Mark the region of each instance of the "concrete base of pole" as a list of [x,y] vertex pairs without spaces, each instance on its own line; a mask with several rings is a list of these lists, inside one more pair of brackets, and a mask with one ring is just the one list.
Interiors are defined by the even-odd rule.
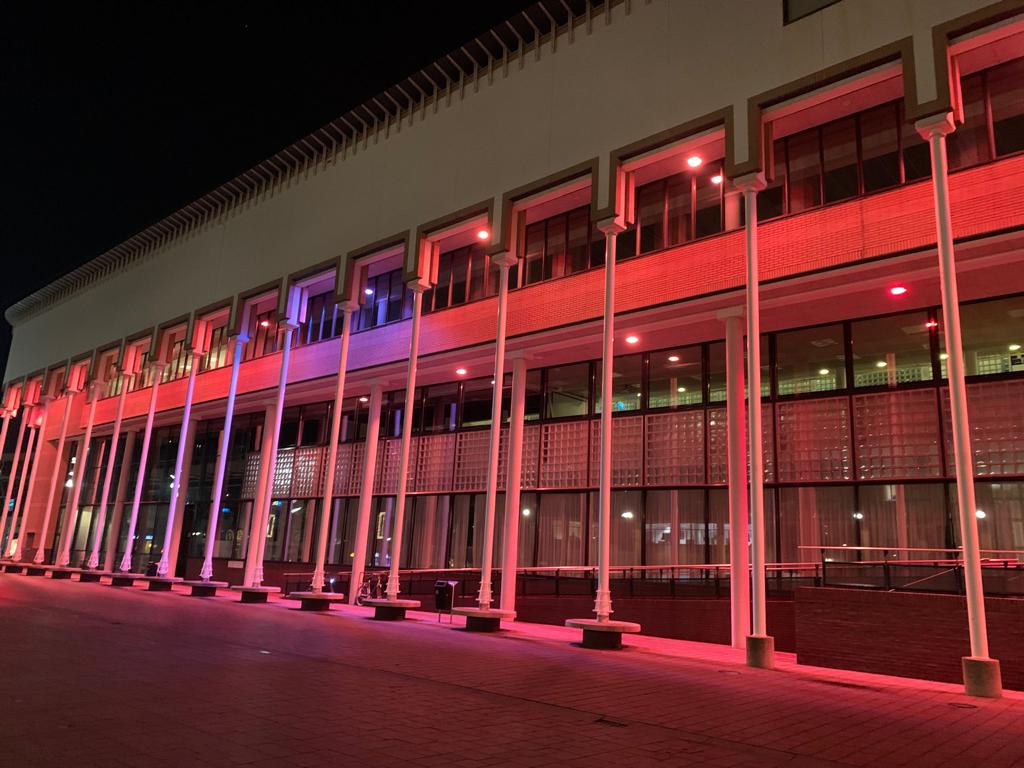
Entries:
[[478,607],[461,607],[452,609],[452,614],[466,617],[466,623],[465,630],[473,632],[495,632],[501,629],[500,623],[504,619],[515,619],[515,612],[496,609],[482,609]]
[[315,592],[292,592],[286,597],[300,600],[300,610],[307,611],[328,611],[332,603],[344,601],[345,595],[341,593]]
[[415,609],[421,606],[420,601],[399,599],[391,600],[384,598],[380,599],[368,599],[363,601],[363,605],[369,606],[375,608],[374,619],[379,620],[390,621],[405,620],[407,609]]
[[250,604],[257,604],[268,603],[269,595],[280,593],[280,588],[268,586],[253,587],[237,586],[232,588],[241,594],[241,603]]
[[149,577],[145,580],[148,582],[148,591],[160,592],[171,591],[174,584],[184,581],[179,577]]
[[611,620],[602,621],[595,619],[570,619],[565,621],[565,626],[583,630],[582,647],[590,649],[617,650],[622,649],[622,635],[640,633],[641,625],[637,623]]
[[116,573],[111,574],[111,586],[118,587],[132,587],[137,579],[144,578],[144,574],[115,572]]
[[965,693],[971,696],[993,698],[1001,698],[1002,692],[1000,665],[998,660],[988,658],[962,657],[962,668]]
[[190,596],[197,597],[215,597],[218,588],[227,588],[231,585],[227,582],[213,581],[189,580],[191,581],[183,581],[182,585],[191,588]]
[[765,635],[763,636],[751,635],[746,637],[746,664],[752,667],[764,669],[774,669],[774,637]]

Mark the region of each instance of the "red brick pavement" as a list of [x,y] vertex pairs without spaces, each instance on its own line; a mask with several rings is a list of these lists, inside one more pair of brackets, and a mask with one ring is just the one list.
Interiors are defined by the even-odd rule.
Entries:
[[4,574],[0,576],[0,766],[146,767],[215,766],[629,766],[966,766],[1024,766],[1024,695],[1015,692],[998,701],[968,699],[957,686],[799,666],[784,655],[777,671],[751,670],[731,648],[637,636],[623,653],[587,651],[570,644],[577,634],[557,627],[522,624],[498,635],[471,635],[422,613],[401,624],[372,622],[364,609],[345,607],[328,615],[300,613],[289,600],[264,606],[240,605],[234,595],[209,600]]

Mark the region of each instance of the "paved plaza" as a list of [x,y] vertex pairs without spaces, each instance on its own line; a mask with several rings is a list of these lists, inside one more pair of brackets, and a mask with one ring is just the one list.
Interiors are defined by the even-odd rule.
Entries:
[[241,606],[234,595],[210,599],[0,574],[0,766],[95,768],[197,766],[559,766],[761,766],[1024,766],[1024,695],[1011,691],[1001,700],[968,699],[956,686],[797,666],[784,654],[776,672],[747,669],[736,651],[722,647],[636,636],[623,652],[583,650],[572,643],[577,633],[557,627],[522,625],[496,635],[474,635],[422,613],[401,624],[374,622],[365,609],[344,606],[327,614],[303,613],[290,601]]

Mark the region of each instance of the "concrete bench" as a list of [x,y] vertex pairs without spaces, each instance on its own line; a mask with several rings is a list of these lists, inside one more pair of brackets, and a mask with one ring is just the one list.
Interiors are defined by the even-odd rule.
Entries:
[[25,567],[23,564],[15,562],[6,563],[5,570],[6,573],[15,574],[19,574],[24,572]]
[[97,570],[85,569],[81,569],[79,572],[79,581],[86,583],[99,583],[104,576],[109,576],[113,575],[109,572]]
[[153,591],[157,592],[164,591],[171,591],[174,584],[180,583],[184,580],[179,577],[152,577],[148,576],[143,579],[148,583],[148,591]]
[[144,574],[120,572],[113,572],[109,574],[111,579],[110,585],[114,587],[130,587],[134,586],[136,580],[144,578]]
[[215,597],[218,588],[230,588],[229,582],[215,581],[189,580],[182,581],[183,586],[187,586],[191,589],[190,596],[197,597]]
[[29,576],[45,576],[50,571],[50,567],[48,566],[31,563],[26,566],[25,573]]
[[300,600],[300,610],[307,611],[328,611],[332,603],[344,602],[345,595],[341,593],[323,592],[304,592],[291,592],[288,597]]
[[230,588],[237,591],[241,594],[241,603],[252,604],[267,603],[270,594],[276,594],[281,592],[280,587],[266,586],[251,587],[243,586],[235,586]]
[[49,570],[51,579],[61,579],[70,580],[74,574],[80,572],[81,569],[67,566],[54,566],[47,569]]
[[583,630],[582,647],[592,649],[618,650],[622,648],[622,634],[640,633],[641,627],[638,623],[608,620],[600,622],[596,619],[569,619],[565,621],[565,626]]
[[418,608],[422,605],[419,600],[398,599],[392,600],[385,598],[364,599],[363,605],[370,606],[375,608],[374,619],[388,621],[405,620],[407,609],[414,609]]
[[501,629],[501,620],[515,619],[515,611],[505,611],[498,609],[482,609],[478,607],[457,607],[452,609],[452,614],[466,617],[466,630],[474,632],[495,632]]

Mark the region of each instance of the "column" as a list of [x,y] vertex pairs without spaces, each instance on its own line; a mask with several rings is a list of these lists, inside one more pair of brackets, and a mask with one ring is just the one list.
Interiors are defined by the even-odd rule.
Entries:
[[368,417],[363,466],[355,532],[354,553],[352,560],[349,590],[349,602],[355,604],[363,578],[367,553],[370,516],[373,497],[379,439],[379,435],[383,386],[375,381],[371,387],[368,409]]
[[140,450],[140,457],[133,496],[128,530],[125,542],[125,547],[118,570],[123,573],[131,573],[134,540],[143,487],[146,479],[148,455],[151,442],[157,399],[162,373],[165,366],[162,362],[156,362],[152,368],[152,381],[149,404]]
[[263,566],[270,510],[273,497],[273,490],[280,428],[283,413],[292,340],[297,324],[290,318],[284,324],[284,333],[279,382],[275,404],[271,438],[270,452],[267,458],[267,476],[262,507],[254,517],[254,523],[259,522],[259,526],[251,529],[256,538],[256,558],[249,587],[261,587],[263,580]]
[[84,477],[90,446],[95,417],[96,407],[99,397],[97,386],[95,382],[88,387],[87,396],[91,397],[85,432],[77,452],[73,481],[74,487],[71,498],[66,509],[64,530],[60,538],[61,544],[59,552],[55,560],[57,566],[64,567],[69,565],[71,543],[78,514],[81,491],[85,481]]
[[748,442],[750,473],[749,483],[751,544],[751,561],[752,631],[746,642],[747,665],[771,669],[774,665],[774,639],[767,634],[766,618],[765,542],[763,475],[762,410],[760,387],[761,378],[757,196],[757,192],[765,187],[763,174],[757,173],[733,180],[744,196],[745,214],[747,352],[749,397],[748,418]]
[[[248,524],[244,529],[247,533],[245,564],[243,575],[243,584],[247,585],[252,582],[259,554],[259,524],[265,495],[268,490],[268,477],[272,477],[270,460],[274,441],[274,430],[275,408],[273,404],[266,407],[260,438],[260,462],[255,495],[251,507]],[[262,534],[266,536],[266,525]],[[272,479],[269,487],[272,492]]]
[[751,634],[750,615],[750,595],[749,542],[746,475],[747,465],[744,422],[745,410],[742,307],[720,313],[719,317],[725,320],[726,330],[727,424],[727,448],[730,537],[730,570],[731,636],[733,648],[745,648],[747,636]]
[[961,659],[966,693],[970,695],[993,697],[1001,696],[1001,675],[998,661],[989,657],[985,607],[978,533],[969,422],[954,246],[949,198],[946,135],[954,130],[952,113],[927,118],[916,123],[915,127],[923,138],[929,142],[932,168],[938,256],[947,362],[955,468],[956,474],[971,655]]
[[37,441],[38,430],[30,425],[28,429],[29,436],[20,478],[18,483],[17,492],[14,498],[14,506],[11,518],[10,530],[4,540],[3,551],[3,559],[12,558],[14,553],[10,551],[10,544],[17,541],[17,532],[19,521],[19,511],[23,509],[24,491],[33,455],[33,451]]
[[[93,541],[87,564],[88,569],[96,569],[99,565],[99,551],[103,536],[116,456],[119,437],[122,424],[127,388],[126,378],[123,373],[114,375],[121,377],[121,386],[116,409],[110,447],[107,453],[107,463],[105,469],[100,501],[93,533]],[[128,456],[128,448],[127,443],[122,461],[126,463]]]
[[418,283],[410,283],[409,287],[413,293],[413,309],[409,358],[407,372],[406,390],[403,411],[403,423],[400,444],[400,453],[394,511],[394,522],[389,550],[390,556],[390,566],[386,592],[386,600],[393,601],[398,600],[399,586],[399,573],[404,531],[406,490],[410,454],[413,407],[415,395],[420,327],[422,309],[423,287]]
[[24,530],[31,508],[31,504],[37,484],[38,471],[45,438],[45,433],[48,419],[49,403],[53,398],[49,395],[44,395],[41,399],[42,413],[36,431],[36,440],[35,453],[28,479],[28,488],[22,502],[22,506],[20,530],[17,537],[16,548],[11,559],[20,561],[22,557],[24,548]]
[[194,416],[187,424],[185,443],[186,447],[180,476],[182,488],[186,488],[186,492],[178,494],[177,501],[174,511],[173,526],[169,546],[167,550],[167,557],[169,565],[168,578],[177,578],[176,571],[182,536],[182,529],[185,523],[184,514],[187,499],[187,490],[189,486],[198,422]]
[[[30,414],[28,408],[23,407],[12,465],[10,471],[2,510],[0,510],[0,561],[6,558],[6,543],[7,537],[5,533],[21,455],[23,450],[25,433]],[[26,452],[26,464],[28,457]]]
[[209,582],[213,574],[212,560],[215,547],[219,516],[221,506],[225,473],[230,451],[230,441],[240,365],[242,360],[244,346],[248,339],[247,335],[243,333],[236,337],[223,427],[217,456],[204,552],[204,559],[200,572],[201,581]]
[[69,388],[65,393],[64,400],[64,407],[56,450],[55,461],[51,474],[51,479],[37,546],[33,558],[34,564],[42,564],[45,559],[45,551],[50,520],[58,486],[61,482],[64,472],[63,457],[69,421],[74,397],[79,391]]
[[195,383],[202,351],[191,349],[191,362],[183,407],[183,412],[176,454],[171,495],[169,503],[160,558],[157,569],[157,577],[174,576],[169,561],[169,555],[172,545],[172,538],[174,534],[176,514],[179,505],[178,500],[181,489],[181,482],[188,439]]
[[500,607],[504,612],[515,613],[516,577],[518,565],[518,546],[520,515],[521,476],[525,407],[525,391],[527,372],[525,356],[517,356],[512,363],[512,384],[508,448],[505,512],[505,528]]
[[[478,597],[478,608],[485,611],[490,610],[492,599],[492,577],[493,545],[500,445],[505,352],[509,274],[510,267],[516,263],[516,258],[507,251],[493,256],[491,261],[500,267],[495,348],[495,361],[488,457],[483,541],[482,542],[481,579]],[[506,517],[516,517],[517,512],[513,514],[506,510]]]
[[344,393],[350,337],[351,316],[355,308],[352,302],[345,301],[341,308],[343,313],[337,378],[325,475],[324,492],[317,543],[316,562],[312,580],[312,589],[314,593],[322,593],[325,582],[325,563],[330,520],[333,508],[334,484],[337,464],[338,444],[340,437]]
[[113,506],[114,511],[107,536],[107,544],[104,556],[103,570],[109,572],[113,570],[120,530],[125,508],[127,503],[126,494],[131,471],[131,466],[139,433],[137,429],[126,432],[125,439],[125,445],[117,485],[115,490]]

